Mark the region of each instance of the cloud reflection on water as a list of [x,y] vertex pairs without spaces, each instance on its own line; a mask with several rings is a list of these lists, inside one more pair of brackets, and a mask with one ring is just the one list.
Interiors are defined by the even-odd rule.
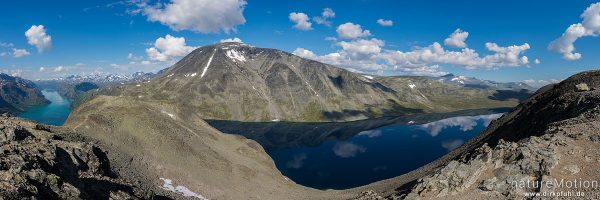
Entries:
[[304,161],[307,157],[306,153],[301,153],[293,156],[293,159],[287,162],[286,165],[287,168],[299,169],[300,168],[304,165]]
[[419,125],[419,127],[423,129],[429,133],[433,137],[437,136],[443,129],[451,127],[459,126],[461,130],[465,132],[468,131],[473,130],[474,127],[477,126],[477,120],[484,120],[484,125],[487,126],[491,121],[500,117],[504,114],[500,113],[498,114],[487,115],[473,116],[467,116],[455,117],[441,120],[425,124]]
[[345,158],[355,157],[357,153],[362,153],[366,151],[366,148],[362,146],[355,144],[351,142],[338,142],[334,145],[333,150],[335,154],[336,155],[340,157]]

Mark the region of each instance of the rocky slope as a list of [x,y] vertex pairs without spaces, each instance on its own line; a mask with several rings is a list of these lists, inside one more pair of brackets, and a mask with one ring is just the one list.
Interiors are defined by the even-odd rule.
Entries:
[[2,73],[0,76],[0,113],[5,113],[18,114],[22,112],[26,109],[30,107],[49,103],[49,101],[45,99],[38,87],[32,82],[28,80],[17,77],[10,76],[6,74]]
[[[413,113],[454,111],[464,109],[471,109],[515,106],[518,102],[517,98],[493,99],[495,89],[467,88],[438,82],[431,79],[415,77],[411,78],[397,77],[379,77],[357,74],[337,67],[306,59],[279,50],[253,47],[242,43],[222,43],[203,47],[197,49],[150,81],[132,85],[110,87],[98,93],[115,96],[124,95],[169,102],[190,112],[200,113],[204,119],[214,119],[240,121],[289,121],[304,122],[349,121],[384,116],[394,116]],[[467,98],[476,100],[465,104]],[[444,94],[454,94],[451,99]]]
[[105,152],[93,143],[72,141],[67,134],[55,133],[54,127],[39,125],[32,122],[5,116],[0,116],[0,145],[2,149],[0,153],[0,198],[5,199],[87,199],[94,198],[109,199],[127,199],[150,198],[154,195],[149,191],[142,190],[116,175],[112,170]]
[[[600,155],[597,150],[600,146],[600,89],[600,71],[590,71],[578,74],[558,84],[546,86],[511,111],[492,123],[486,130],[466,144],[430,164],[412,172],[413,177],[402,175],[407,178],[404,184],[393,192],[376,190],[363,193],[359,198],[366,199],[376,199],[382,196],[392,199],[529,199],[557,198],[556,193],[567,199],[596,199],[600,196],[599,179]],[[533,194],[543,195],[539,197],[526,196]]]

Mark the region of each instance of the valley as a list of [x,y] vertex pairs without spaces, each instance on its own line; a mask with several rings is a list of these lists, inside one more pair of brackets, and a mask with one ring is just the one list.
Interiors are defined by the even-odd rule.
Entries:
[[600,79],[598,41],[600,34],[600,1],[471,1],[449,0],[398,1],[390,0],[309,1],[187,0],[39,1],[4,1],[0,16],[0,200],[375,200],[600,199]]

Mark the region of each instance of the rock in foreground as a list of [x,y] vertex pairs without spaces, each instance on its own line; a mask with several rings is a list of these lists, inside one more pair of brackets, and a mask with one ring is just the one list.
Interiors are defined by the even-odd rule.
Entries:
[[600,90],[600,71],[591,71],[576,75],[558,84],[545,87],[513,110],[491,124],[487,130],[458,150],[464,152],[429,175],[417,180],[416,184],[409,191],[389,197],[393,198],[422,199],[527,199],[536,194],[546,198],[566,197],[576,199],[597,199],[600,195],[600,170],[600,154],[597,150],[600,146],[596,139],[600,133]]
[[124,180],[117,177],[110,168],[110,164],[104,151],[92,143],[70,141],[62,138],[66,135],[50,132],[51,127],[36,124],[32,122],[4,116],[0,118],[0,145],[2,149],[0,153],[0,199],[89,199],[93,198],[100,199],[127,199],[150,198],[145,193]]

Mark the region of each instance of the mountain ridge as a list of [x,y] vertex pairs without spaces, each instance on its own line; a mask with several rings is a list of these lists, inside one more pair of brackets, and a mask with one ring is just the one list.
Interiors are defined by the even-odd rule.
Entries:
[[[495,89],[466,88],[437,82],[430,79],[419,77],[378,77],[359,74],[334,66],[303,58],[280,50],[254,47],[243,43],[222,43],[198,48],[172,66],[163,70],[161,74],[150,80],[122,86],[115,85],[95,94],[134,96],[150,100],[175,102],[182,109],[200,113],[207,119],[242,121],[306,121],[310,122],[341,121],[351,121],[386,116],[393,116],[429,112],[450,112],[465,109],[477,109],[515,106],[520,99],[509,94],[494,100]],[[446,98],[436,92],[447,94],[453,93],[464,98]],[[410,86],[409,82],[414,80],[421,83],[420,87]],[[465,98],[478,99],[467,104]],[[420,89],[429,90],[429,92],[421,92]],[[385,82],[383,80],[396,79]]]
[[39,88],[31,81],[19,77],[15,77],[2,73],[0,75],[0,113],[10,113],[14,115],[20,114],[28,108],[49,103],[49,101],[45,99]]

